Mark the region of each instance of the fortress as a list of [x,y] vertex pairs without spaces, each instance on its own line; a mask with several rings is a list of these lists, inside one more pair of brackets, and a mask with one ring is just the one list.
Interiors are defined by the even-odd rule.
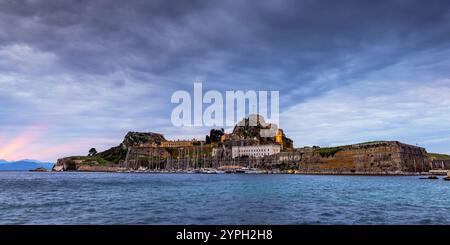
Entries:
[[[128,133],[122,143],[118,146],[93,156],[83,157],[84,156],[59,159],[55,170],[77,170],[102,169],[102,167],[136,170],[178,170],[211,168],[218,169],[232,167],[248,167],[269,170],[277,169],[281,171],[316,174],[407,174],[439,169],[450,169],[450,159],[431,158],[424,148],[406,144],[396,141],[378,141],[342,146],[321,148],[316,146],[312,147],[294,148],[292,140],[287,137],[282,130],[271,124],[264,122],[264,118],[258,115],[250,115],[235,126],[232,132],[227,134],[222,130],[213,129],[205,140],[166,140],[162,134],[132,132]],[[263,137],[262,131],[275,128],[277,130],[273,137]],[[257,124],[251,124],[252,120],[256,120]]]
[[423,148],[402,143],[395,141],[377,141],[358,144],[327,148],[313,147],[308,147],[296,149],[290,152],[283,152],[277,157],[280,164],[287,168],[294,168],[303,173],[320,173],[343,174],[396,174],[421,172],[430,171],[433,167],[425,149]]

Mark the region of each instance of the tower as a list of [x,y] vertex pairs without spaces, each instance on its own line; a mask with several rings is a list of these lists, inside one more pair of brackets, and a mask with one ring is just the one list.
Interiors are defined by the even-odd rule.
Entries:
[[279,129],[278,128],[277,135],[276,134],[275,139],[276,143],[280,144],[281,146],[283,142],[283,134],[281,130]]

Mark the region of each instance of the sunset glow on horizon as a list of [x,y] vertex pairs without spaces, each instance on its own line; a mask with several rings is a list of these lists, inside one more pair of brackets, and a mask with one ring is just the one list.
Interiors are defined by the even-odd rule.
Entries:
[[14,137],[8,141],[4,137],[0,138],[0,159],[9,160],[9,161],[13,160],[17,160],[21,159],[28,158],[28,156],[24,155],[24,150],[32,144],[38,138],[44,134],[45,126],[40,125],[31,126],[24,129],[22,133]]
[[19,133],[4,135],[0,135],[0,159],[8,161],[16,161],[25,159],[29,159],[48,162],[56,162],[58,158],[64,157],[68,155],[84,155],[91,147],[95,147],[99,149],[107,148],[115,144],[115,143],[102,138],[81,138],[74,140],[69,140],[65,143],[55,144],[54,141],[59,141],[65,137],[58,138],[54,138],[49,134],[53,128],[48,124],[37,124],[35,125],[27,126],[22,128]]

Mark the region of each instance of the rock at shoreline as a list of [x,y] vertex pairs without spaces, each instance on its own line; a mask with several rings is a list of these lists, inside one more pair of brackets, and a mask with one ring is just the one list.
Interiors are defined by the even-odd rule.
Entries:
[[80,171],[80,166],[86,166],[85,169],[93,168],[91,169],[101,169],[112,168],[117,167],[120,162],[125,160],[128,149],[130,147],[153,143],[158,144],[166,140],[162,134],[155,133],[151,132],[128,132],[120,145],[111,148],[105,151],[98,153],[94,155],[84,156],[74,156],[58,159],[56,164],[52,170],[55,171]]
[[38,168],[30,170],[28,171],[33,172],[47,172],[48,170],[44,168],[40,167],[38,167]]

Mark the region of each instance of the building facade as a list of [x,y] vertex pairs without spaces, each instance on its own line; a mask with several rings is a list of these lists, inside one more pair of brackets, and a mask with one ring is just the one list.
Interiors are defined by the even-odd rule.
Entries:
[[259,158],[261,158],[265,156],[268,156],[280,153],[281,149],[281,146],[276,144],[272,144],[268,145],[262,145],[240,146],[233,146],[232,149],[232,158],[240,157],[245,156]]

